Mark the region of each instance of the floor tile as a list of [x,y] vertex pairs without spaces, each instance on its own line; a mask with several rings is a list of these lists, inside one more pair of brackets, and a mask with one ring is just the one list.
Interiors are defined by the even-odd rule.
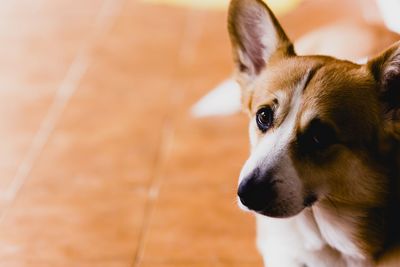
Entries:
[[169,185],[188,185],[193,187],[202,186],[210,186],[210,190],[228,186],[235,186],[240,170],[248,155],[247,127],[247,119],[245,115],[240,114],[238,115],[224,118],[192,119],[182,120],[177,125],[170,154],[167,165],[164,172],[165,178],[165,183]]
[[[43,184],[35,186],[28,186],[14,204],[12,208],[3,220],[0,231],[1,261],[13,261],[18,260],[30,262],[51,262],[74,261],[79,262],[105,260],[122,260],[129,262],[140,235],[140,228],[143,222],[141,215],[144,211],[147,192],[144,188],[137,188],[111,183],[98,182],[82,177],[68,177],[63,184]],[[52,175],[46,178],[52,180]]]
[[[131,264],[140,239],[148,195],[148,186],[153,176],[166,116],[171,106],[169,85],[173,82],[172,75],[178,63],[178,55],[186,13],[182,10],[168,12],[156,22],[143,16],[130,16],[141,11],[124,10],[106,37],[100,39],[93,47],[91,64],[79,87],[60,118],[55,129],[13,205],[9,208],[3,220],[2,229],[7,229],[12,226],[12,230],[1,235],[0,246],[4,248],[2,259],[11,262],[18,260],[29,262],[74,262],[83,264],[90,261],[115,260]],[[169,39],[145,32],[142,27],[155,32],[154,25],[166,31],[174,25],[178,32],[169,34]],[[155,8],[161,15],[164,9]],[[165,63],[159,64],[161,56]]]
[[[99,177],[116,178],[120,182],[124,182],[141,186],[147,185],[152,177],[153,170],[159,147],[160,140],[167,115],[170,111],[170,87],[173,81],[173,74],[171,70],[177,67],[178,61],[176,52],[180,46],[181,30],[182,26],[177,26],[177,33],[171,34],[171,38],[161,39],[156,35],[143,36],[143,30],[139,32],[139,26],[151,29],[155,21],[149,21],[139,16],[123,16],[137,11],[125,10],[115,24],[112,31],[94,48],[92,63],[80,85],[76,93],[71,100],[54,134],[49,142],[49,147],[42,157],[41,162],[53,159],[62,164],[61,170],[71,175],[91,176],[95,179]],[[170,27],[184,18],[186,13],[178,11],[173,13],[167,12],[168,18],[161,18],[158,22],[158,29],[165,26],[165,31]],[[168,52],[163,52],[163,59],[169,64],[156,64],[161,56],[150,52],[138,53],[145,43],[157,44],[158,48]],[[38,169],[44,173],[49,171],[47,165],[39,164]],[[140,67],[141,63],[147,60],[155,64],[144,64]],[[39,176],[31,182],[41,182]],[[168,22],[169,18],[173,18],[174,22]],[[132,25],[128,29],[125,25]],[[143,39],[147,40],[142,45]],[[152,58],[147,57],[152,54]]]
[[76,262],[72,261],[70,262],[66,261],[62,262],[49,262],[33,261],[29,261],[21,259],[20,260],[10,261],[4,261],[0,260],[0,263],[2,267],[22,267],[20,266],[27,267],[72,267],[70,266],[79,267],[130,267],[130,265],[124,262],[104,262],[106,261],[96,262],[91,261],[89,262]]
[[[16,170],[26,154],[36,133],[52,102],[55,93],[66,74],[70,65],[88,34],[92,29],[98,9],[96,5],[92,6],[91,14],[76,14],[69,16],[56,15],[53,10],[47,10],[37,1],[12,1],[12,4],[1,3],[6,7],[0,12],[4,12],[3,21],[0,27],[0,39],[2,44],[0,48],[0,56],[2,60],[0,67],[0,119],[2,123],[0,127],[0,145],[2,149],[0,153],[0,192],[6,188],[15,174]],[[67,14],[69,9],[65,9],[60,13]],[[77,7],[70,6],[69,11]]]
[[149,261],[186,262],[193,260],[211,261],[228,259],[233,261],[253,261],[259,257],[255,249],[255,233],[254,220],[249,214],[245,214],[239,210],[235,202],[235,192],[232,187],[227,186],[223,189],[217,189],[200,185],[195,189],[191,188],[171,186],[164,186],[160,193],[146,239],[143,262]]

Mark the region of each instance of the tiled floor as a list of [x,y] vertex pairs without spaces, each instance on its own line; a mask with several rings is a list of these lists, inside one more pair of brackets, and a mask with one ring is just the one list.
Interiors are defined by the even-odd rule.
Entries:
[[[136,1],[110,0],[86,1],[77,7],[64,0],[50,1],[20,1],[11,2],[2,10],[9,26],[0,28],[2,44],[0,52],[2,58],[0,84],[1,147],[0,160],[1,184],[0,266],[237,266],[260,264],[253,245],[254,233],[251,218],[239,212],[234,203],[234,186],[240,163],[246,155],[245,118],[240,115],[224,119],[193,120],[188,113],[188,108],[203,94],[230,73],[231,67],[223,14],[164,6],[145,5]],[[226,137],[227,130],[234,133]]]
[[[200,10],[148,4],[133,0],[91,0],[72,5],[68,0],[2,1],[0,11],[3,22],[0,27],[0,266],[5,267],[101,267],[254,267],[263,265],[254,247],[254,219],[238,210],[235,203],[236,177],[247,154],[246,119],[244,115],[199,119],[192,118],[188,111],[191,105],[211,88],[230,75],[232,69],[229,44],[225,27],[225,12]],[[297,14],[283,20],[292,36],[297,37],[312,27],[312,22],[297,28],[294,22]],[[314,24],[329,21],[329,16],[315,16]],[[341,13],[337,7],[330,12]],[[315,7],[305,5],[302,9]]]

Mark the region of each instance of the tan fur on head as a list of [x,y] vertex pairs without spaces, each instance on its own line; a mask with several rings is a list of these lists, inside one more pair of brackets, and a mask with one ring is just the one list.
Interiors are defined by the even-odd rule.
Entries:
[[[395,243],[400,243],[400,236],[394,239],[389,235],[398,235],[400,231],[394,230],[392,225],[400,221],[397,217],[391,215],[394,199],[398,200],[397,181],[399,177],[396,162],[392,157],[396,155],[397,142],[388,128],[397,118],[397,111],[400,106],[400,42],[364,65],[360,65],[326,56],[296,56],[292,44],[267,6],[260,0],[232,0],[229,12],[229,26],[237,77],[242,89],[243,105],[250,117],[250,137],[252,152],[239,177],[239,197],[244,206],[258,213],[272,217],[288,218],[295,221],[304,217],[304,210],[312,210],[307,217],[318,226],[314,233],[329,250],[340,255],[341,266],[373,266],[384,252]],[[400,202],[393,207],[400,208]]]

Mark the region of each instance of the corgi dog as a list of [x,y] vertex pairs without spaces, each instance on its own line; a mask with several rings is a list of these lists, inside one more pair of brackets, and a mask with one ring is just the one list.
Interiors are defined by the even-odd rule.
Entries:
[[[236,69],[235,76],[241,88],[242,104],[250,119],[249,129],[251,153],[240,172],[238,190],[238,202],[243,209],[253,212],[257,220],[257,243],[266,267],[400,266],[400,130],[398,126],[400,101],[400,41],[364,64],[359,64],[326,56],[297,56],[292,43],[267,5],[260,0],[232,0],[229,9],[228,26]],[[362,43],[349,45],[362,47]]]

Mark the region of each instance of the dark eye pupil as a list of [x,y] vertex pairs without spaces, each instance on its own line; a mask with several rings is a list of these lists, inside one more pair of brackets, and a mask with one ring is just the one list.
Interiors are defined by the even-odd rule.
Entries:
[[263,132],[265,132],[272,126],[273,120],[273,112],[271,108],[262,108],[257,112],[256,119],[257,124],[258,128]]

